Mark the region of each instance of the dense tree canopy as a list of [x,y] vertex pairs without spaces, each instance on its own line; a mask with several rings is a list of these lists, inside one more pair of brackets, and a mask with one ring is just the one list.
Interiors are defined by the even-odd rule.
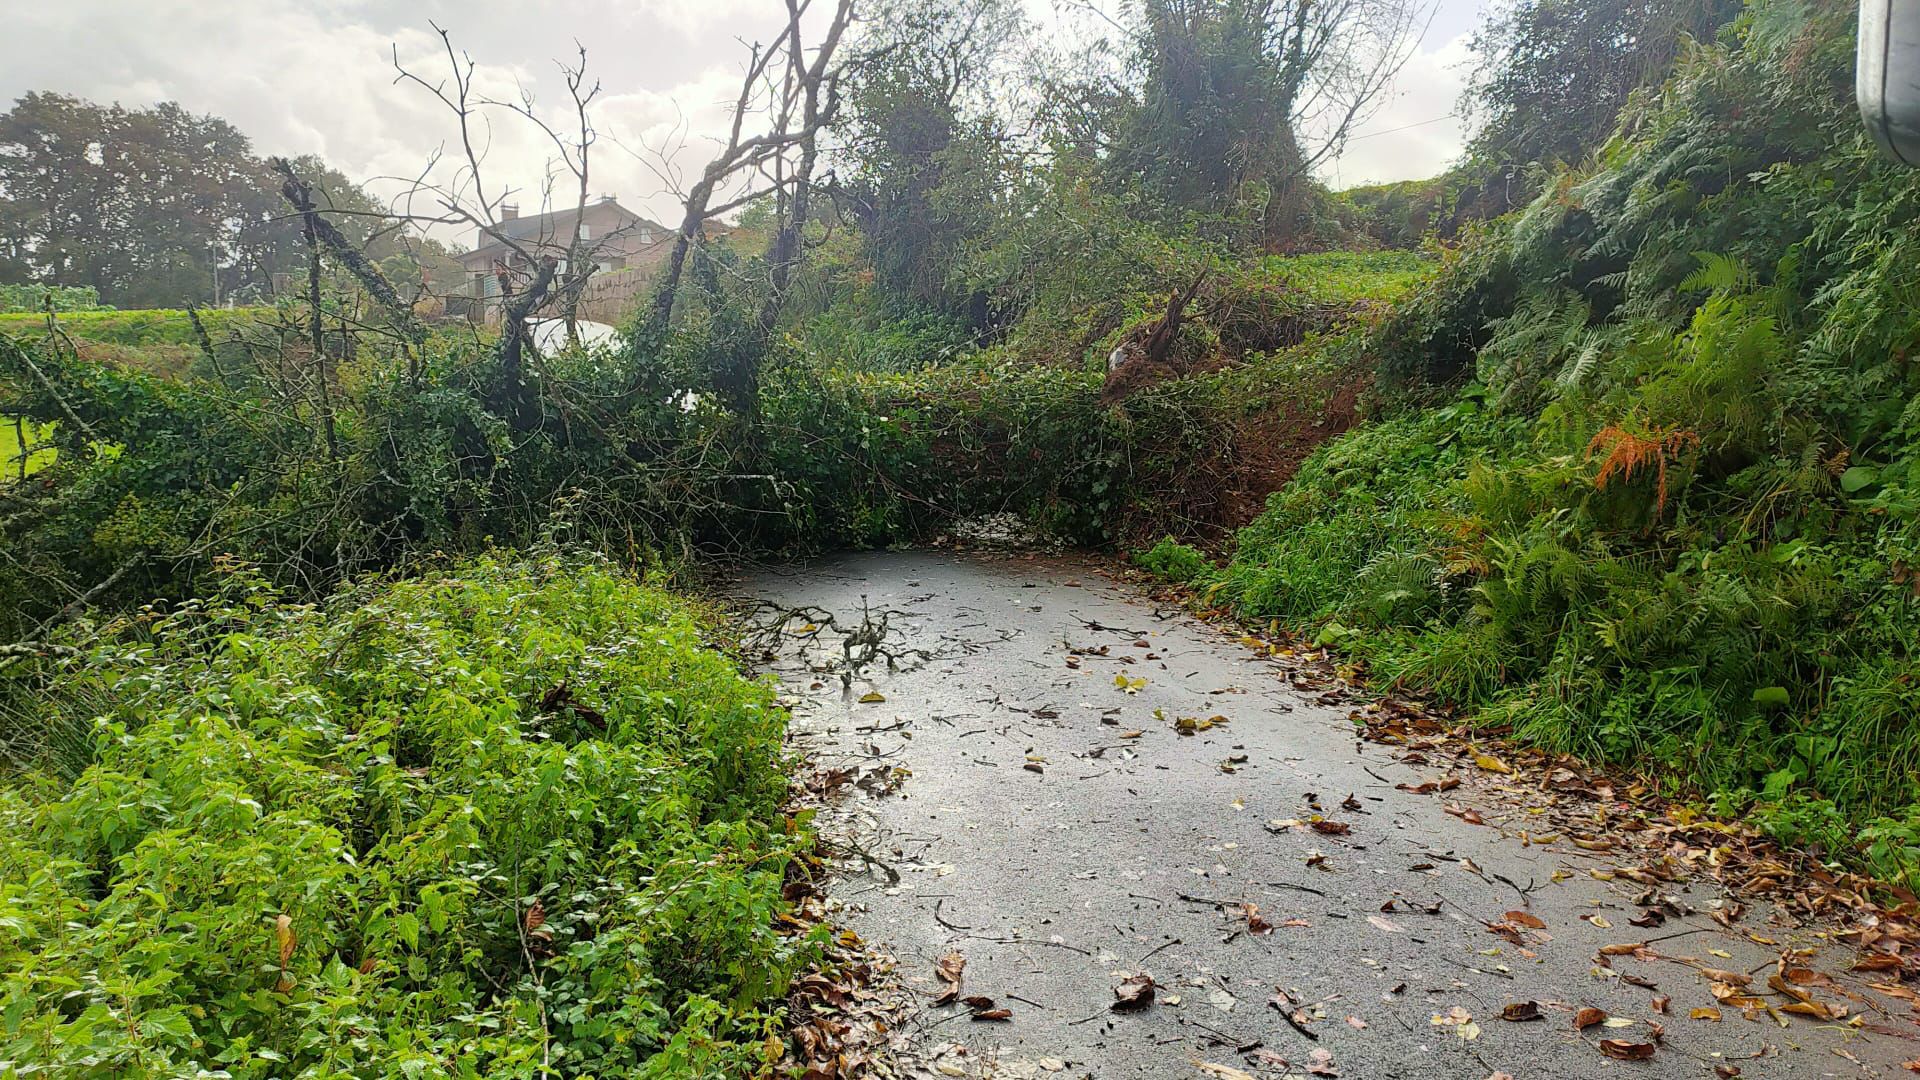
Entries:
[[[54,93],[29,93],[0,118],[0,278],[9,282],[93,287],[104,302],[121,307],[162,307],[214,302],[237,295],[255,300],[272,292],[274,274],[296,271],[304,264],[299,229],[279,193],[280,183],[255,154],[247,137],[221,118],[195,115],[173,102],[142,109],[102,105]],[[344,177],[315,158],[303,158],[295,165],[337,209],[359,212],[376,211],[377,204]],[[380,259],[419,247],[391,232],[377,236],[371,219],[345,214],[339,224]]]
[[1136,183],[1147,213],[1234,220],[1245,235],[1285,247],[1309,242],[1308,206],[1317,191],[1311,170],[1342,145],[1356,123],[1377,107],[1388,84],[1405,59],[1421,6],[1401,0],[1373,0],[1325,5],[1303,0],[1144,0],[1134,15],[1123,74],[1106,85],[1083,88],[1080,99],[1090,114],[1077,124],[1079,149],[1099,154],[1116,184]]
[[994,192],[1002,187],[1008,162],[1000,94],[992,81],[1025,24],[1011,0],[965,0],[949,7],[893,1],[872,19],[872,31],[863,39],[840,132],[843,203],[857,223],[876,273],[901,296],[942,310],[965,308],[973,298],[956,280],[956,265],[967,237],[980,234],[996,211]]
[[1468,153],[1494,167],[1577,163],[1611,135],[1617,114],[1633,89],[1663,81],[1682,42],[1690,38],[1710,40],[1717,29],[1743,9],[1737,0],[1514,0],[1491,15],[1471,40],[1476,62],[1466,103],[1480,125]]

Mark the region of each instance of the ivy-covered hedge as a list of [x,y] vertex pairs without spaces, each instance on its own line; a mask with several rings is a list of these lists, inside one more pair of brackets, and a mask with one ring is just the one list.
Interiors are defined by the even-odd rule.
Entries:
[[103,646],[60,678],[34,718],[79,773],[61,781],[58,755],[0,787],[0,1072],[10,1076],[455,1077],[583,1076],[734,1077],[753,1074],[780,1045],[775,1008],[808,943],[774,933],[785,865],[806,838],[780,815],[783,717],[767,686],[742,679],[726,658],[702,646],[702,619],[683,601],[591,562],[542,555],[511,562],[488,558],[401,583],[353,588],[325,605],[291,605],[240,573],[219,599],[146,620],[138,643]]

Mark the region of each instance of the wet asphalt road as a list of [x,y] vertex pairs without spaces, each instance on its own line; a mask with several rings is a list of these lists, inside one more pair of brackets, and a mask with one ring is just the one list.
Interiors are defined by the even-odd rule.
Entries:
[[[1013,1014],[1005,1023],[972,1022],[964,1006],[919,1006],[906,1074],[1018,1077],[1227,1077],[1202,1065],[1228,1066],[1264,1079],[1326,1069],[1348,1078],[1714,1077],[1717,1065],[1747,1077],[1900,1076],[1920,1042],[1804,1019],[1690,1019],[1691,1009],[1714,1006],[1705,977],[1683,962],[1616,957],[1609,975],[1593,961],[1601,945],[1659,937],[1661,955],[1766,977],[1781,945],[1821,946],[1820,928],[1794,926],[1766,903],[1752,903],[1739,928],[1780,944],[1763,946],[1706,918],[1723,893],[1709,880],[1670,890],[1699,913],[1647,931],[1628,926],[1636,885],[1593,879],[1596,856],[1522,845],[1490,791],[1455,790],[1495,824],[1473,825],[1445,812],[1443,798],[1396,790],[1439,772],[1397,764],[1388,748],[1356,742],[1347,704],[1325,705],[1228,636],[1102,577],[1092,564],[1076,560],[882,552],[757,573],[737,586],[743,595],[827,609],[842,623],[887,610],[895,644],[933,654],[891,673],[878,661],[848,687],[829,669],[841,653],[832,632],[774,665],[795,701],[794,741],[819,767],[861,770],[825,828],[891,869],[850,867],[832,891],[854,929],[889,948],[924,1003],[939,989],[934,963],[952,951],[966,956],[963,995],[987,995]],[[1144,970],[1161,986],[1155,1004],[1127,1015],[1109,1012],[1117,982]],[[1482,924],[1518,908],[1545,924],[1523,951]],[[1652,1043],[1651,1021],[1665,1027],[1652,1061],[1615,1061],[1600,1053],[1601,1038]],[[1574,1031],[1573,1009],[1589,1005],[1632,1023]],[[1310,794],[1347,835],[1272,823],[1310,818]],[[1881,1000],[1876,1024],[1911,1031],[1901,1003]],[[1502,1021],[1503,1005],[1538,1001],[1543,1021]],[[1294,1000],[1304,1033],[1269,1003],[1279,990]],[[1251,935],[1241,902],[1251,902],[1274,930]],[[1176,732],[1178,718],[1227,720],[1191,736]],[[1836,947],[1811,964],[1839,973],[1847,955]]]

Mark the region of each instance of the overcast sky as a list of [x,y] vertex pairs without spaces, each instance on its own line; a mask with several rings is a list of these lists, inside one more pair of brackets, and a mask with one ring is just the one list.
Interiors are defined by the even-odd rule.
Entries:
[[[31,90],[50,90],[133,107],[169,100],[228,119],[267,154],[316,153],[355,180],[414,175],[455,130],[450,116],[419,86],[395,85],[393,59],[437,76],[446,66],[430,22],[440,24],[478,62],[488,88],[512,97],[516,83],[531,88],[542,107],[565,102],[554,58],[573,59],[577,37],[605,90],[595,119],[605,141],[595,150],[593,188],[660,218],[676,203],[654,168],[660,149],[679,145],[678,167],[697,171],[737,84],[746,40],[764,39],[777,29],[784,10],[777,0],[588,0],[510,5],[490,0],[313,0],[296,5],[272,0],[61,1],[9,6],[8,33],[0,37],[0,98],[8,102]],[[1440,0],[1434,20],[1386,106],[1361,129],[1343,157],[1323,168],[1324,179],[1337,186],[1434,175],[1458,153],[1464,137],[1455,112],[1466,36],[1476,21],[1481,0]],[[500,177],[534,188],[551,150],[526,126],[495,121],[490,159]],[[1049,0],[1025,0],[1043,23],[1058,19]]]

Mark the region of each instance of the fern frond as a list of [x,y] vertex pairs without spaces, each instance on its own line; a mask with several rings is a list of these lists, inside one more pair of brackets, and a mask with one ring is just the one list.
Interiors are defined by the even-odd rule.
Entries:
[[1595,486],[1603,490],[1613,481],[1629,481],[1637,473],[1652,469],[1656,476],[1656,498],[1653,517],[1656,521],[1662,516],[1668,495],[1668,465],[1687,449],[1699,449],[1702,440],[1696,432],[1675,427],[1655,428],[1639,433],[1616,425],[1609,425],[1596,433],[1588,447],[1588,458],[1603,454],[1599,470],[1595,477]]
[[1713,252],[1700,251],[1694,253],[1701,264],[1696,270],[1681,281],[1677,287],[1682,292],[1707,291],[1721,293],[1736,293],[1745,291],[1753,285],[1753,276],[1743,261],[1733,257]]

